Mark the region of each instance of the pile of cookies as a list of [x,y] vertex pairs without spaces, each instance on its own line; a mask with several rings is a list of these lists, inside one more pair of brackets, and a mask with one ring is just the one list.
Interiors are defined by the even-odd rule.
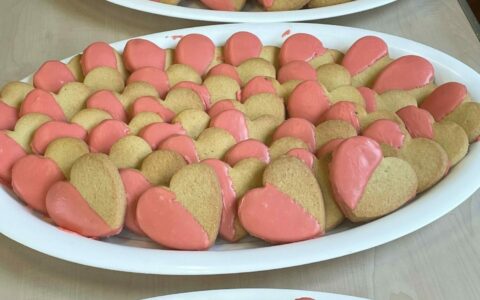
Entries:
[[469,146],[480,136],[480,103],[472,102],[464,85],[452,82],[436,86],[434,68],[426,59],[413,55],[392,59],[386,42],[376,36],[366,36],[355,42],[345,53],[325,47],[317,37],[303,33],[290,34],[281,47],[263,45],[258,37],[248,32],[236,32],[219,48],[205,35],[191,34],[181,37],[175,49],[163,49],[148,40],[134,39],[127,42],[122,55],[104,42],[93,43],[66,64],[59,61],[47,61],[34,73],[32,83],[12,82],[2,88],[0,104],[0,179],[3,185],[11,188],[26,205],[50,218],[59,227],[87,237],[102,238],[118,234],[125,227],[137,234],[146,236],[168,249],[201,250],[211,248],[218,236],[233,243],[250,234],[273,244],[294,242],[319,237],[348,219],[353,222],[366,222],[393,212],[436,184],[467,154]]
[[[266,11],[279,11],[296,10],[304,8],[314,8],[330,6],[353,1],[354,0],[252,0],[252,2],[256,2],[260,7]],[[247,3],[247,0],[199,0],[203,5],[212,10],[231,11],[241,11]],[[151,0],[157,2],[174,5],[178,5],[181,0]]]

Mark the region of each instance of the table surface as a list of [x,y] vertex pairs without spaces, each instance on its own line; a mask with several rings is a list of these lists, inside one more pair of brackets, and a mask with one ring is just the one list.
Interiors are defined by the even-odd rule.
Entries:
[[[405,237],[379,247],[356,254],[316,264],[274,271],[235,275],[185,277],[141,275],[101,270],[69,263],[35,252],[0,235],[0,299],[135,299],[188,291],[230,288],[280,288],[303,289],[346,294],[377,299],[480,299],[480,190],[460,207],[434,223]],[[132,11],[100,0],[1,0],[0,5],[0,40],[4,41],[0,49],[0,84],[31,74],[44,60],[64,58],[79,52],[89,43],[99,40],[111,42],[131,37],[162,31],[207,24],[203,22],[174,19]],[[414,40],[444,51],[480,71],[480,44],[456,0],[401,0],[393,4],[368,12],[322,21],[326,23],[357,27],[385,32]]]

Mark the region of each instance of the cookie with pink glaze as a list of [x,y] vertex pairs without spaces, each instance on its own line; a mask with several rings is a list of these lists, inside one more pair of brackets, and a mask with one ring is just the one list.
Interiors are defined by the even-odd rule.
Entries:
[[316,72],[317,74],[317,80],[329,91],[335,90],[337,88],[343,86],[347,86],[352,84],[352,79],[350,74],[348,70],[343,66],[338,64],[331,63],[329,64],[325,64],[317,68]]
[[14,164],[17,161],[21,158],[27,155],[27,152],[23,149],[21,145],[12,138],[4,131],[0,131],[0,150],[2,154],[2,159],[0,162],[0,183],[6,185],[10,185],[11,179],[11,171]]
[[263,6],[266,11],[280,11],[295,10],[300,9],[306,5],[309,1],[310,0],[258,0],[259,3]]
[[210,108],[211,104],[211,96],[206,86],[194,83],[194,82],[185,81],[177,84],[173,87],[173,89],[178,88],[184,88],[189,89],[195,92],[199,96],[202,101],[204,105],[204,109],[206,110]]
[[58,167],[62,172],[65,178],[70,179],[70,174],[71,168],[77,159],[90,152],[89,147],[85,141],[77,138],[66,137],[57,139],[50,143],[46,149],[44,156],[50,159],[55,162]]
[[46,198],[46,206],[48,214],[59,227],[72,231],[84,236],[101,238],[118,234],[123,226],[126,208],[126,200],[125,191],[118,170],[105,154],[87,154],[78,159],[72,167],[69,181],[61,181],[54,184],[48,191]]
[[172,136],[177,135],[186,135],[186,131],[181,125],[177,124],[173,124],[157,122],[158,123],[153,123],[146,126],[139,132],[138,136],[145,140],[149,144],[152,149],[157,149],[160,144],[167,139]]
[[391,120],[385,119],[381,119],[372,123],[366,128],[362,132],[362,136],[368,137],[376,141],[381,147],[384,157],[398,156],[398,153],[403,146],[411,139],[406,129],[396,122]]
[[190,109],[205,110],[206,108],[205,103],[201,96],[196,92],[190,88],[178,87],[170,90],[167,95],[163,103],[164,106],[176,114],[178,114],[185,110]]
[[223,63],[215,66],[210,69],[207,75],[207,77],[212,76],[218,76],[216,75],[226,76],[231,78],[235,80],[240,85],[242,84],[241,80],[237,71],[235,67],[229,64]]
[[203,83],[202,82],[202,78],[201,74],[197,72],[194,68],[188,65],[184,64],[180,64],[176,63],[178,64],[173,64],[169,66],[166,70],[170,86],[174,86],[179,83],[187,81],[192,82],[199,84]]
[[352,86],[348,85],[344,85],[337,88],[329,92],[329,99],[332,104],[334,104],[340,102],[345,102],[345,101],[354,103],[355,104],[364,108],[365,108],[365,101],[363,97],[363,96],[358,89]]
[[[218,235],[221,220],[222,208],[222,197],[220,185],[213,169],[205,164],[193,164],[183,168],[175,174],[170,182],[169,188],[155,187],[148,190],[139,198],[137,206],[137,222],[146,235],[156,242],[165,247],[182,250],[205,250],[212,246]],[[193,180],[196,184],[192,185]]]
[[175,173],[188,164],[182,155],[176,151],[172,150],[160,149],[162,150],[157,150],[148,155],[143,161],[140,169],[142,173],[148,181],[154,185],[159,185],[168,186],[171,179]]
[[309,146],[301,139],[296,137],[286,136],[276,140],[270,144],[269,150],[269,154],[271,161],[275,160],[283,155],[286,155],[290,151],[294,149],[302,149],[309,150]]
[[150,146],[147,141],[137,136],[129,135],[120,139],[115,143],[114,143],[110,149],[109,158],[114,163],[116,167],[120,169],[127,168],[132,168],[139,169],[144,159],[152,152],[152,148]]
[[345,54],[342,61],[342,65],[346,68],[352,77],[352,85],[356,87],[365,86],[369,87],[372,86],[379,73],[391,62],[387,45],[381,38],[373,36],[365,36],[356,41]]
[[327,92],[323,86],[314,81],[305,81],[297,86],[290,95],[287,104],[287,110],[290,117],[301,118],[305,119],[314,124],[318,124],[321,120],[321,116],[329,109],[330,103]]
[[147,190],[153,186],[145,177],[140,171],[133,169],[124,169],[120,170],[120,174],[125,191],[127,205],[125,217],[125,227],[131,231],[139,235],[143,236],[145,235],[139,226],[137,220],[136,215],[136,211],[139,197]]
[[244,7],[246,0],[200,0],[203,4],[209,8],[214,10],[227,11],[239,11]]
[[252,235],[272,243],[286,243],[304,240],[320,236],[325,233],[325,215],[322,194],[317,182],[312,172],[304,162],[295,157],[285,156],[272,162],[265,170],[263,177],[264,187],[251,190],[244,195],[240,203],[238,211],[240,220],[245,229]]
[[[47,122],[51,121],[50,117],[42,114],[35,113],[31,113],[24,116],[20,118],[17,122],[13,131],[2,131],[14,143],[19,145],[24,151],[28,153],[32,153],[31,142],[36,131],[40,127]],[[10,143],[4,142],[7,144],[12,144]]]
[[153,67],[143,67],[135,71],[128,77],[127,84],[135,82],[144,82],[148,83],[154,87],[159,94],[160,98],[164,98],[170,88],[170,84],[169,79],[167,73],[162,69],[157,68]]
[[16,108],[11,106],[0,100],[0,116],[1,114],[2,118],[0,121],[0,130],[12,130],[15,126],[16,121],[17,123],[18,117],[18,112]]
[[70,137],[85,140],[87,136],[87,133],[85,129],[78,125],[73,123],[68,123],[56,121],[49,121],[39,127],[35,132],[32,139],[31,144],[32,151],[37,154],[43,154],[50,143],[54,141],[59,138]]
[[235,80],[229,77],[220,75],[214,76],[208,76],[203,83],[203,84],[207,89],[210,95],[212,105],[218,101],[227,99],[236,100],[240,100],[241,87]]
[[381,111],[385,111],[396,112],[401,109],[408,106],[417,106],[417,102],[415,98],[409,93],[405,91],[399,90],[394,90],[381,94],[377,102],[377,110]]
[[109,68],[118,71],[122,76],[122,78],[126,78],[126,70],[120,55],[119,56],[118,52],[105,42],[96,42],[91,44],[86,48],[85,48],[81,57],[80,63],[84,74],[86,76],[91,72],[99,68]]
[[349,122],[342,120],[330,120],[321,123],[315,127],[315,134],[316,148],[314,149],[319,149],[331,141],[341,139],[346,139],[352,137],[357,136],[357,131],[355,127]]
[[315,126],[306,120],[298,118],[290,118],[281,124],[275,131],[273,135],[273,142],[284,137],[294,137],[299,139],[303,141],[308,147],[309,151],[313,152],[316,148],[315,131]]
[[59,61],[47,61],[34,73],[33,78],[33,83],[36,88],[42,89],[46,91],[54,93],[58,93],[63,86],[67,83],[76,81],[77,80],[74,75],[68,67],[63,63]]
[[127,115],[125,109],[122,104],[120,100],[120,95],[108,90],[100,90],[91,95],[88,99],[86,103],[86,108],[91,108],[103,110],[112,116],[113,119],[125,122],[127,121]]
[[144,112],[139,114],[130,120],[129,125],[128,123],[132,135],[138,135],[141,130],[147,126],[154,123],[161,123],[165,122],[163,120],[158,114],[150,112]]
[[317,75],[315,69],[311,65],[306,62],[302,61],[292,61],[285,64],[279,69],[277,79],[282,84],[286,84],[291,81],[296,82],[300,82],[309,80],[313,80],[313,81],[317,80]]
[[399,90],[407,91],[414,96],[418,103],[421,103],[425,97],[429,95],[434,90],[434,74],[435,72],[432,64],[422,57],[414,55],[408,55],[399,58],[390,63],[387,67],[380,72],[373,85],[373,90],[380,94],[390,91]]
[[71,123],[76,124],[80,126],[88,132],[89,132],[95,127],[103,121],[112,119],[110,114],[103,110],[91,108],[87,108],[80,111],[71,118]]
[[252,58],[245,61],[237,67],[237,71],[241,81],[242,85],[243,86],[251,80],[256,77],[261,76],[265,77],[276,78],[276,74],[277,72],[275,66],[270,62],[262,58]]
[[43,114],[48,116],[52,119],[58,121],[66,121],[66,117],[62,109],[56,100],[53,94],[42,89],[37,88],[28,93],[25,98],[21,105],[19,112],[20,117],[30,113],[38,113]]
[[367,112],[368,114],[377,110],[377,104],[380,100],[380,96],[373,90],[369,88],[365,87],[358,87],[357,89],[358,91],[361,95],[364,101],[364,106]]
[[246,159],[253,158],[263,162],[267,164],[270,162],[270,157],[269,150],[267,146],[261,142],[257,140],[250,139],[238,143],[228,150],[225,156],[224,161],[233,167],[234,166],[241,161]]
[[101,153],[108,154],[113,144],[121,138],[126,136],[130,134],[130,130],[127,124],[121,121],[115,120],[105,120],[96,126],[89,132],[88,137],[88,143],[90,147],[91,152],[96,153]]
[[18,109],[28,93],[35,88],[30,84],[26,83],[17,81],[13,81],[8,83],[3,86],[0,92],[0,98],[2,102],[11,107]]
[[196,72],[202,75],[206,73],[210,65],[215,58],[215,46],[209,37],[199,34],[188,34],[190,35],[183,36],[178,43],[175,52],[175,62],[180,64],[184,64],[189,66],[193,68]]
[[354,137],[346,140],[334,151],[330,167],[330,179],[335,200],[347,218],[354,222],[362,222],[378,218],[394,211],[401,207],[416,195],[417,187],[417,179],[414,169],[404,160],[393,157],[384,158],[379,144],[370,138],[364,137]]
[[193,109],[189,109],[183,111],[177,115],[172,121],[173,124],[179,124],[185,130],[186,134],[193,138],[193,139],[197,139],[200,134],[208,127],[211,119],[209,115],[205,111],[201,110]]
[[157,114],[166,122],[170,122],[176,114],[168,108],[167,109],[165,102],[160,99],[154,97],[148,96],[144,96],[146,97],[141,97],[136,100],[133,104],[131,108],[131,114],[132,118],[140,113],[145,112],[152,112]]
[[12,186],[15,193],[30,207],[39,212],[46,213],[46,196],[50,187],[56,183],[65,179],[63,173],[54,161],[48,158],[37,155],[26,155],[14,163],[12,170]]
[[321,122],[332,120],[342,120],[348,122],[358,131],[360,131],[360,119],[367,114],[364,108],[351,102],[346,101],[342,101],[334,104],[323,114],[321,118]]
[[269,77],[258,76],[252,79],[242,88],[241,93],[241,97],[240,101],[243,103],[249,98],[254,95],[266,93],[271,94],[282,95],[282,87],[276,79]]
[[125,66],[128,71],[133,72],[139,69],[146,67],[153,67],[161,70],[165,70],[166,51],[152,42],[144,39],[136,38],[138,39],[129,40],[125,46],[123,53],[123,59]]
[[[315,68],[324,63],[333,63],[333,57],[329,54],[321,41],[314,36],[306,33],[297,33],[288,37],[280,48],[279,59],[280,65],[283,66],[294,61],[302,61],[311,63],[314,68]],[[317,61],[321,61],[321,63],[315,62]]]
[[[223,52],[225,63],[227,63],[234,66],[238,66],[248,59],[253,58],[259,57],[261,53],[263,47],[262,43],[258,37],[252,33],[244,31],[240,31],[233,34],[226,42],[224,47]],[[227,0],[222,2],[228,2]]]

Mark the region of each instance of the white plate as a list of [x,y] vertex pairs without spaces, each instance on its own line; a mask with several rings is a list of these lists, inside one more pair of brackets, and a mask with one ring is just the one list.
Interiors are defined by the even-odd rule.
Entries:
[[[347,223],[325,237],[286,245],[268,246],[261,242],[252,238],[236,244],[229,244],[219,241],[210,251],[196,252],[161,250],[153,243],[124,232],[119,236],[103,241],[97,241],[61,231],[33,214],[23,205],[14,199],[4,190],[0,188],[0,232],[18,242],[43,253],[76,263],[107,269],[141,273],[168,274],[219,274],[248,272],[275,269],[322,261],[354,253],[386,243],[410,233],[434,221],[452,210],[464,201],[480,187],[478,168],[480,164],[480,146],[476,144],[471,146],[469,155],[458,165],[437,185],[400,210],[378,220],[356,227]],[[201,33],[207,35],[217,44],[221,44],[234,32],[244,30],[253,32],[259,36],[266,45],[279,45],[283,42],[282,34],[289,30],[293,33],[300,32],[310,33],[320,38],[327,47],[345,50],[357,39],[366,35],[376,35],[382,38],[389,44],[391,56],[396,57],[408,54],[418,54],[430,60],[435,67],[437,84],[449,81],[458,81],[467,85],[474,99],[480,100],[480,75],[461,62],[439,51],[412,41],[390,35],[352,28],[327,25],[301,24],[267,24],[260,26],[253,24],[231,24],[185,29],[155,34],[144,37],[164,47],[174,47],[177,42],[176,36],[192,33]],[[118,50],[123,49],[126,41],[111,44]]]
[[332,6],[319,8],[305,9],[293,11],[277,12],[264,12],[256,5],[248,3],[244,11],[238,12],[230,12],[209,10],[198,4],[198,0],[194,0],[182,1],[180,6],[164,4],[148,0],[106,0],[112,3],[137,10],[155,14],[186,19],[197,20],[221,22],[245,22],[258,23],[281,22],[287,22],[313,20],[322,19],[346,15],[359,12],[364,11],[392,3],[397,0],[358,0]]
[[249,300],[253,299],[272,300],[295,300],[304,297],[308,297],[317,300],[366,300],[368,299],[336,294],[318,292],[297,290],[277,289],[229,289],[225,290],[216,290],[196,292],[186,293],[165,296],[155,297],[148,300],[176,300],[180,299],[185,300]]

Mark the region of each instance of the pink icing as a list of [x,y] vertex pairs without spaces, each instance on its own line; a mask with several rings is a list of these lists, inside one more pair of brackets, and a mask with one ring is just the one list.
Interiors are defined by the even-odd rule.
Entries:
[[149,96],[142,96],[136,100],[132,106],[132,115],[135,116],[142,112],[152,112],[158,114],[164,121],[169,122],[175,117],[175,113],[163,105],[160,101],[153,97]]
[[64,177],[62,172],[54,161],[44,157],[35,155],[27,155],[18,160],[14,165],[12,169],[12,187],[16,194],[27,204],[34,209],[43,213],[47,213],[45,201],[48,190],[56,182],[64,180]]
[[130,131],[128,125],[121,121],[115,120],[105,120],[90,131],[88,138],[88,143],[90,147],[91,152],[97,153],[99,152],[107,154],[109,153],[112,146],[120,139],[128,135]]
[[76,81],[75,77],[67,66],[63,63],[59,61],[47,61],[36,72],[33,77],[33,83],[35,87],[54,93],[58,93],[61,88],[67,83]]
[[229,166],[225,163],[219,160],[213,159],[207,159],[202,162],[206,164],[213,168],[219,181],[222,192],[223,207],[219,233],[225,240],[233,242],[237,239],[235,239],[236,232],[234,224],[235,224],[235,219],[237,215],[237,209],[236,194],[234,190],[232,181],[229,175]]
[[261,4],[266,8],[268,8],[272,7],[275,0],[259,0],[257,1]]
[[434,137],[433,127],[434,119],[428,111],[411,105],[403,108],[397,111],[397,115],[401,118],[405,125],[408,131],[413,138],[422,138],[433,139]]
[[11,180],[11,171],[12,167],[16,161],[26,155],[25,150],[14,140],[7,135],[5,131],[0,131],[0,180],[4,182],[5,184],[9,184]]
[[322,116],[322,122],[330,120],[342,120],[350,123],[358,132],[360,129],[360,124],[359,119],[356,113],[356,107],[354,103],[346,101],[342,101],[336,103],[330,107],[330,109],[325,112]]
[[297,86],[293,91],[290,96],[287,103],[287,110],[290,117],[301,118],[305,119],[315,125],[319,123],[323,114],[328,110],[330,106],[329,99],[324,90],[316,81],[305,81]]
[[319,158],[330,153],[334,152],[338,147],[345,139],[339,138],[337,139],[335,139],[331,140],[322,146],[316,153],[316,157]]
[[439,122],[450,113],[454,111],[465,99],[467,96],[467,88],[462,84],[455,82],[450,82],[442,85],[435,89],[424,101],[419,107],[430,112],[434,119]]
[[284,137],[294,137],[299,139],[305,142],[308,146],[310,151],[314,151],[316,145],[315,134],[315,127],[308,121],[304,119],[298,118],[290,118],[281,124],[276,130],[273,135],[273,141],[277,140]]
[[87,237],[107,237],[117,234],[122,228],[112,229],[88,204],[76,188],[68,182],[61,181],[54,184],[49,190],[46,197],[46,206],[48,214],[57,225],[63,228]]
[[267,146],[261,142],[257,140],[249,139],[251,140],[246,140],[238,143],[234,146],[226,153],[225,158],[225,162],[232,166],[236,165],[239,162],[244,159],[251,158],[255,158],[265,163],[270,163],[270,157],[269,150]]
[[276,94],[276,91],[274,86],[272,82],[268,77],[258,76],[252,79],[246,84],[242,90],[241,97],[241,102],[243,103],[250,97],[254,95],[263,93]]
[[208,90],[204,85],[200,85],[192,82],[186,81],[184,81],[177,84],[173,87],[173,89],[178,88],[185,88],[193,90],[199,96],[202,101],[205,110],[206,110],[210,107],[211,103],[211,98],[210,94]]
[[200,74],[202,75],[206,72],[208,67],[214,59],[215,51],[215,46],[211,40],[207,37],[203,35],[199,34],[190,34],[185,36],[179,41],[175,50],[175,61],[178,63],[188,65],[190,66]]
[[372,89],[365,87],[358,87],[357,90],[359,91],[363,98],[365,103],[366,111],[369,113],[373,112],[377,110],[377,103],[376,96],[377,94]]
[[157,149],[160,144],[167,139],[172,136],[177,135],[186,135],[186,132],[180,124],[176,123],[177,124],[161,123],[154,123],[145,127],[140,131],[139,136],[145,140],[151,147],[153,149]]
[[212,76],[224,76],[229,77],[235,80],[240,85],[242,84],[241,80],[235,67],[231,65],[223,63],[217,65],[211,69],[208,73],[207,77]]
[[315,157],[312,153],[307,150],[300,148],[296,148],[298,149],[292,149],[286,154],[297,158],[304,162],[307,166],[308,168],[313,169],[314,161],[315,161]]
[[304,33],[299,33],[290,36],[284,43],[281,48],[279,56],[280,62],[282,66],[290,62],[295,61],[303,61],[307,62],[318,56],[323,55],[326,51],[321,41],[312,35]]
[[409,55],[400,58],[391,63],[389,66],[382,71],[376,80],[373,89],[380,94],[392,90],[410,90],[422,87],[432,82],[434,77],[434,69],[431,63],[425,59],[421,57],[413,55]]
[[306,62],[302,61],[293,61],[286,64],[281,67],[278,73],[278,81],[282,84],[291,80],[296,80],[305,81],[309,80],[316,81],[317,77],[316,71],[311,65]]
[[259,188],[251,190],[245,194],[239,205],[238,213],[241,223],[250,234],[270,242],[277,243],[287,243],[310,239],[323,233],[320,225],[314,217],[287,195],[281,192],[271,184],[267,184],[264,188]]
[[201,0],[201,2],[211,9],[225,11],[233,11],[235,10],[235,6],[233,0]]
[[80,139],[85,140],[87,136],[86,130],[80,126],[76,124],[71,124],[63,122],[55,121],[49,121],[40,126],[36,131],[31,142],[31,147],[34,153],[39,154],[43,154],[50,143],[59,138],[68,137],[76,138]]
[[381,39],[377,37],[373,36],[366,36],[361,38],[354,43],[346,53],[342,61],[342,65],[349,71],[352,76],[354,76],[360,73],[365,70],[379,60],[384,57],[388,55],[388,47],[386,43]]
[[284,38],[290,35],[291,34],[291,30],[290,29],[286,30],[286,31],[282,33],[281,37]]
[[117,98],[113,92],[106,90],[101,90],[91,95],[87,101],[87,108],[94,108],[99,109],[105,111],[111,115],[113,119],[125,122],[127,121],[127,116],[124,108],[120,101]]
[[402,148],[405,138],[405,136],[400,127],[399,124],[391,120],[382,119],[374,122],[366,129],[363,131],[362,135],[371,138],[381,144],[381,143],[389,145],[397,149]]
[[263,45],[259,38],[255,35],[249,32],[241,31],[234,34],[228,39],[224,47],[224,53],[225,62],[234,66],[238,66],[245,61],[251,58],[259,57],[263,47]]
[[237,110],[227,110],[213,117],[210,122],[210,127],[220,128],[230,133],[235,139],[238,142],[248,139],[249,134],[246,120],[245,115],[241,112]]
[[182,155],[185,160],[190,164],[199,162],[199,159],[194,140],[190,137],[186,135],[176,135],[168,138],[160,144],[159,149],[164,150],[170,150],[176,152],[181,155]]
[[12,107],[5,103],[0,100],[0,130],[11,130],[14,128],[16,123],[18,119],[18,113],[16,108]]
[[168,76],[167,76],[166,72],[161,69],[156,68],[152,67],[146,67],[139,69],[132,73],[127,80],[127,84],[134,82],[145,82],[151,84],[156,90],[161,98],[165,97],[170,88]]
[[19,117],[23,116],[30,113],[40,113],[48,116],[54,120],[61,121],[65,121],[66,118],[62,109],[57,102],[52,94],[43,90],[39,89],[35,89],[28,93],[20,108]]
[[125,226],[130,230],[135,233],[139,235],[145,235],[141,229],[138,224],[136,214],[137,205],[139,197],[147,190],[152,187],[152,186],[144,176],[141,172],[135,169],[124,169],[120,171],[120,174],[125,190],[127,202],[127,207],[125,219]]
[[164,246],[175,249],[186,250],[203,250],[207,249],[212,245],[214,241],[210,241],[208,235],[192,214],[188,211],[177,201],[174,193],[163,188],[159,187],[153,187],[148,190],[139,198],[137,206],[137,220],[140,227],[151,239]]
[[221,113],[228,110],[235,110],[236,108],[231,100],[222,100],[217,102],[209,109],[208,113],[211,118],[213,118],[220,114]]
[[374,171],[381,162],[383,158],[381,149],[377,142],[372,139],[361,136],[348,139],[341,143],[333,153],[333,157],[330,166],[330,177],[335,199],[342,202],[350,209],[355,209],[363,194],[367,184]]
[[126,67],[128,71],[133,72],[144,67],[153,67],[162,70],[165,68],[166,51],[158,46],[152,42],[144,39],[133,39],[128,41],[124,49],[123,55],[123,59]]
[[104,42],[95,42],[90,45],[85,49],[81,58],[81,64],[84,75],[88,73],[94,69],[100,67],[109,67],[117,70],[117,61],[114,49],[111,46]]

